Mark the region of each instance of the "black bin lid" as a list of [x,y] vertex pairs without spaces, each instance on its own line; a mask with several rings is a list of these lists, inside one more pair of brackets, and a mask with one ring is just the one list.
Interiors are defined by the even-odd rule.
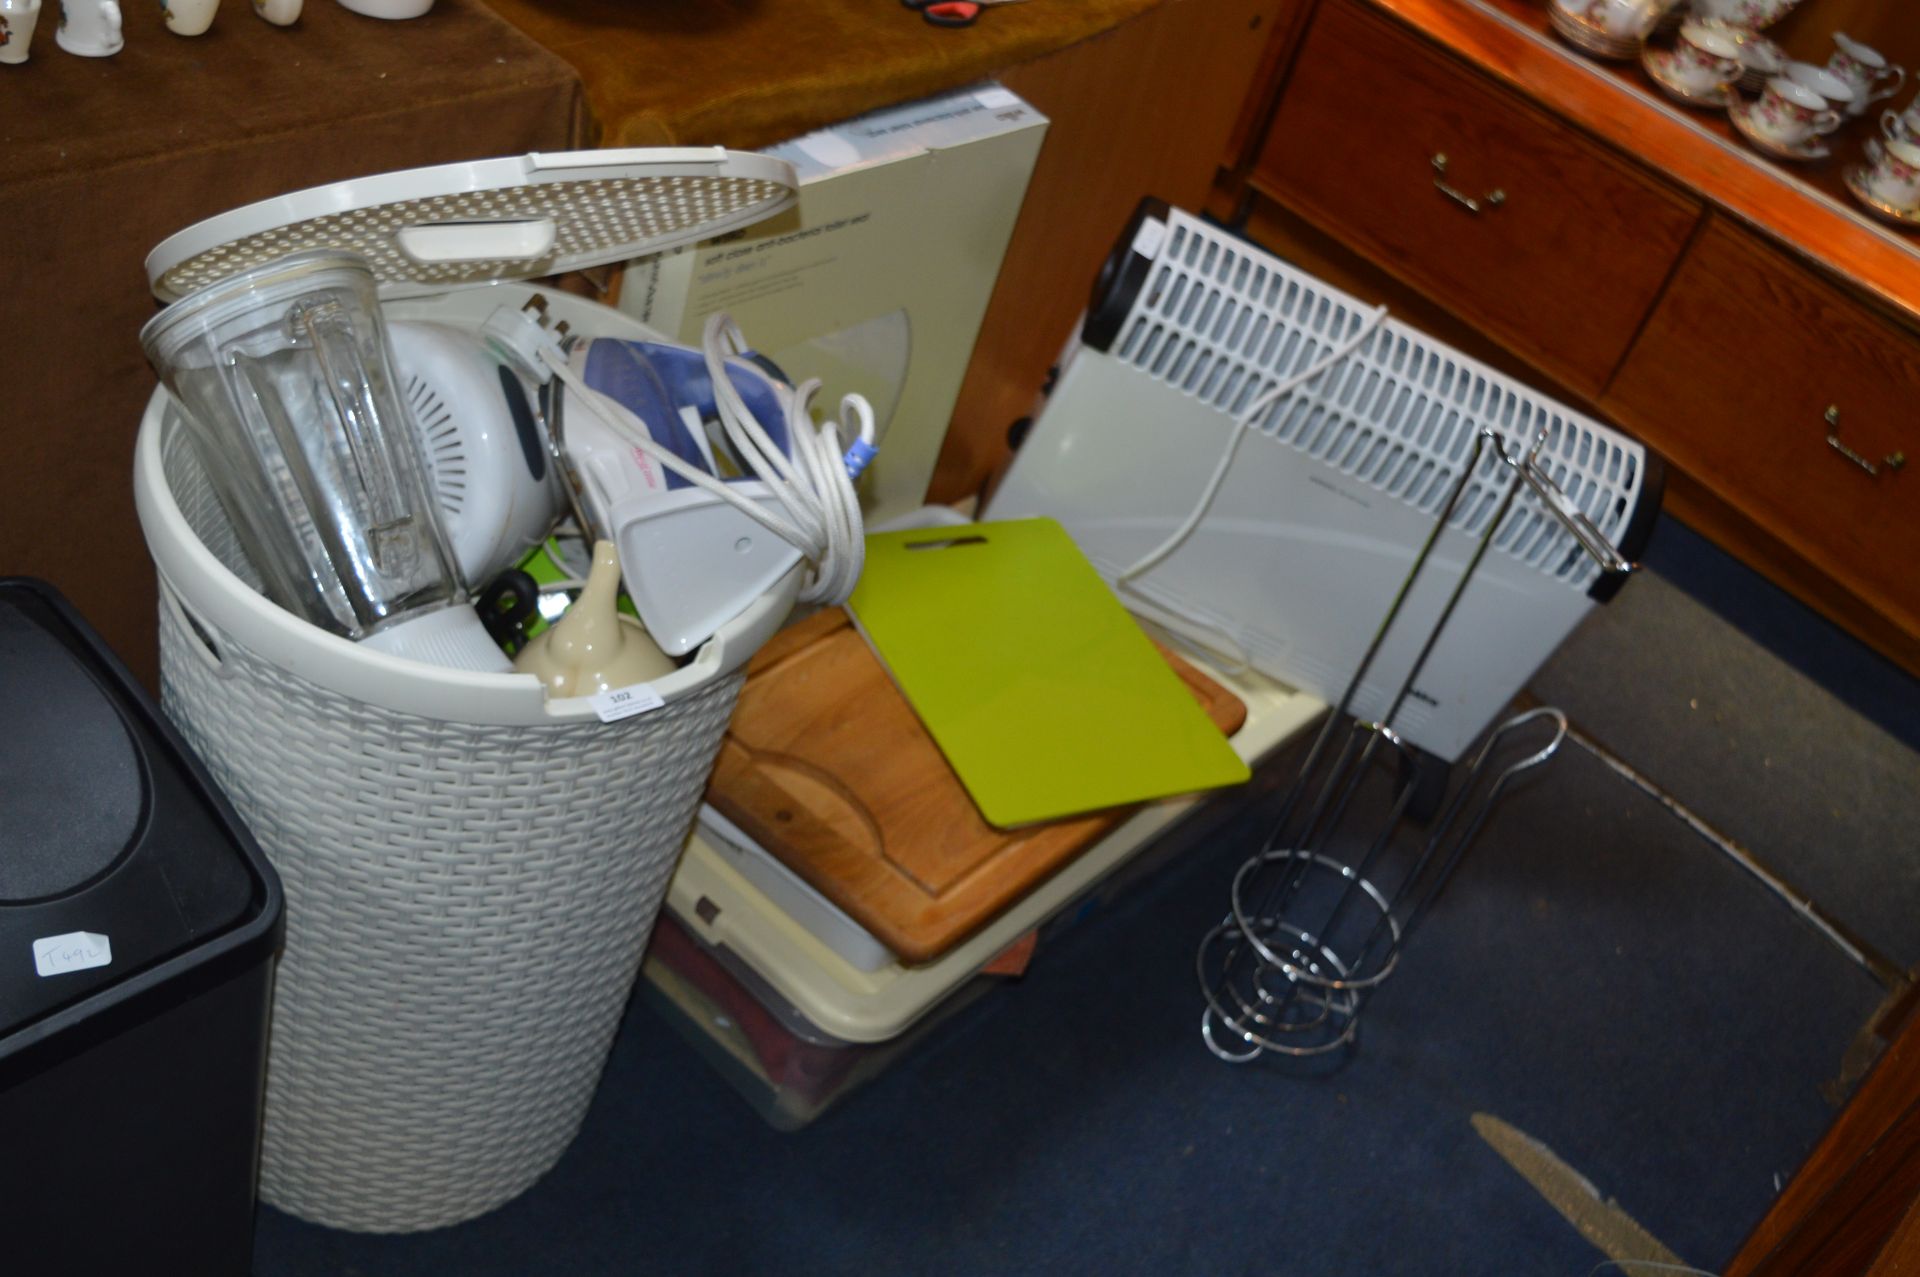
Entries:
[[167,987],[201,966],[214,975],[266,958],[278,942],[282,908],[279,882],[245,829],[195,758],[143,691],[79,616],[49,585],[23,578],[0,578],[0,1065],[16,1051],[143,998],[169,995]]
[[131,846],[143,815],[146,788],[134,742],[120,715],[65,642],[10,599],[0,597],[0,906],[66,893],[104,871]]

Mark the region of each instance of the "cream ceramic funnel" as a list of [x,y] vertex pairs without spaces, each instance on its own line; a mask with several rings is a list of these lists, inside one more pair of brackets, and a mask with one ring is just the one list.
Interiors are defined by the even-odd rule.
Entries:
[[616,611],[620,571],[617,550],[611,541],[596,542],[592,566],[584,590],[557,623],[528,642],[513,662],[516,671],[539,677],[551,698],[586,696],[650,681],[676,670],[676,664],[655,643],[637,621]]

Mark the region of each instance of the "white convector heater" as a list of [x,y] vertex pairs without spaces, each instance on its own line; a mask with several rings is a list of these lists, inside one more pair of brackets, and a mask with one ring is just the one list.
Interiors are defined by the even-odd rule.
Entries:
[[[1659,509],[1661,465],[1643,445],[1389,318],[1348,355],[1258,416],[1201,523],[1170,557],[1128,583],[1122,601],[1132,593],[1230,636],[1257,669],[1334,702],[1346,689],[1461,473],[1476,434],[1491,428],[1513,455],[1538,445],[1537,464],[1625,559],[1640,553]],[[1310,368],[1373,313],[1370,307],[1221,229],[1151,199],[1138,209],[1102,270],[1091,306],[1036,420],[990,505],[989,518],[1056,517],[1109,582],[1161,544],[1194,510],[1239,417],[1267,388]],[[1585,614],[1619,586],[1527,489],[1508,510],[1390,726],[1407,742],[1454,762]],[[1348,710],[1376,722],[1391,705],[1515,474],[1487,447]]]

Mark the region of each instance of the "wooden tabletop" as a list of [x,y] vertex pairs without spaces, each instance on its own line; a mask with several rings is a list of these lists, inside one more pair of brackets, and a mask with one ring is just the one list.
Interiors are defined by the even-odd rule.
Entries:
[[603,146],[690,144],[758,148],[882,107],[946,91],[1098,35],[1158,5],[1162,0],[1031,0],[987,7],[970,28],[936,27],[896,0],[566,0],[487,0],[496,12],[578,69]]

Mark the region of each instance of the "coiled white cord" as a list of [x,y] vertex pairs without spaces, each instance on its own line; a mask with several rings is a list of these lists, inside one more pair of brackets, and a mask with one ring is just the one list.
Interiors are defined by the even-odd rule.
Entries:
[[[1255,397],[1238,415],[1212,474],[1186,519],[1163,542],[1114,577],[1115,591],[1129,595],[1136,610],[1151,609],[1155,621],[1173,633],[1233,663],[1226,673],[1244,672],[1249,658],[1232,635],[1209,621],[1145,597],[1132,581],[1160,564],[1189,539],[1205,517],[1223,483],[1245,434],[1275,404],[1355,352],[1384,323],[1389,310],[1382,305],[1362,319],[1353,333],[1302,371],[1291,375]],[[1225,640],[1224,649],[1212,639]]]
[[[731,505],[799,550],[813,568],[799,595],[801,601],[835,605],[846,602],[858,580],[864,561],[864,527],[854,481],[875,452],[873,410],[860,394],[843,396],[838,420],[815,425],[811,404],[822,383],[810,378],[785,397],[786,426],[792,457],[779,448],[756,420],[726,372],[727,361],[747,351],[743,334],[728,314],[710,316],[703,332],[702,351],[715,393],[716,412],[729,443],[785,512],[786,518],[654,442],[646,425],[621,403],[588,385],[557,350],[542,350],[545,363],[583,406],[619,437],[682,478]],[[854,443],[842,449],[842,429],[854,435]]]

